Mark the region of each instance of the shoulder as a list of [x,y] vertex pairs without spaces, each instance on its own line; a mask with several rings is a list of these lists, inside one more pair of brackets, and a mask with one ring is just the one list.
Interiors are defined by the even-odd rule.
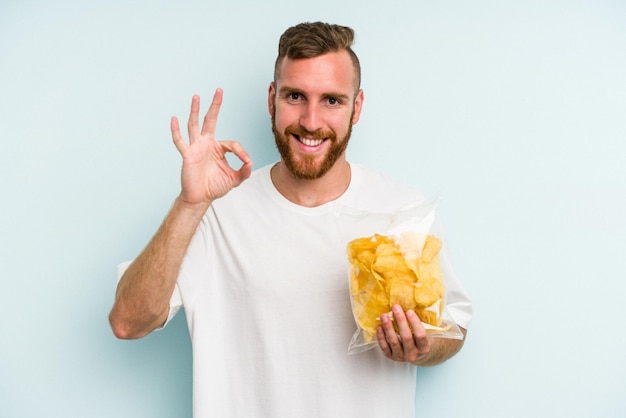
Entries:
[[352,196],[357,207],[365,207],[369,209],[384,212],[389,212],[394,211],[403,206],[423,201],[428,198],[423,193],[414,186],[404,181],[394,178],[383,172],[357,164],[351,164],[354,180],[354,192]]
[[365,182],[371,186],[376,186],[391,187],[395,189],[401,189],[418,192],[415,187],[402,180],[393,177],[381,171],[358,164],[353,164],[352,162],[351,166],[354,172],[361,176],[365,181]]

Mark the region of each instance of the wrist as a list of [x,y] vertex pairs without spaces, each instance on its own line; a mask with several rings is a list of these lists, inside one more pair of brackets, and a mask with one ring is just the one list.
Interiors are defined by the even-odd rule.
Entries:
[[204,214],[212,204],[212,201],[192,202],[187,201],[181,194],[175,199],[174,206],[178,210],[186,212],[190,214],[203,216]]
[[177,227],[185,229],[188,227],[194,230],[201,221],[212,202],[205,202],[191,203],[185,200],[182,196],[178,196],[175,200],[171,210],[172,218],[177,225]]

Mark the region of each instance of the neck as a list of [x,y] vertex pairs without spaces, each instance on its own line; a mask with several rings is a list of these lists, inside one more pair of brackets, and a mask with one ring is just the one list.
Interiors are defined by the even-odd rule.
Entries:
[[276,164],[271,170],[271,178],[274,185],[283,196],[290,201],[298,205],[306,207],[314,207],[319,206],[339,198],[347,189],[350,183],[351,175],[351,171],[349,163],[344,160],[339,160],[325,175],[318,179],[310,180],[296,178],[289,170],[282,161]]

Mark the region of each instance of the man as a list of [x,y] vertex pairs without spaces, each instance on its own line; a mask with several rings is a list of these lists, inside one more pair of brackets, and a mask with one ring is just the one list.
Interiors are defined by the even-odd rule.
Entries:
[[[181,190],[165,220],[147,247],[128,267],[120,280],[109,322],[118,338],[139,338],[165,325],[183,305],[192,341],[194,384],[194,417],[351,417],[414,416],[415,365],[434,365],[446,360],[460,349],[464,341],[429,338],[416,313],[393,306],[397,332],[388,315],[382,315],[377,337],[379,348],[356,355],[347,355],[347,345],[355,329],[347,287],[346,240],[338,231],[342,206],[375,212],[391,212],[404,205],[423,199],[423,195],[382,175],[346,161],[345,152],[353,125],[359,121],[364,99],[360,84],[360,63],[351,48],[354,34],[351,28],[320,23],[294,25],[281,36],[274,80],[269,87],[267,104],[281,161],[251,173],[252,160],[237,142],[216,140],[214,134],[223,91],[217,90],[201,127],[199,121],[200,98],[193,96],[188,126],[189,141],[184,140],[175,116],[171,122],[172,138],[183,159]],[[448,291],[448,309],[464,333],[471,317],[471,306],[446,260],[442,260]],[[239,170],[230,167],[224,155],[232,152],[243,162]]]

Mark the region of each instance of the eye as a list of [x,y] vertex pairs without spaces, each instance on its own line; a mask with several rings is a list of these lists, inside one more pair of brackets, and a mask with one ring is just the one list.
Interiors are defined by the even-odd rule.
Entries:
[[292,101],[297,101],[302,99],[302,95],[300,93],[294,92],[292,92],[287,95],[287,98]]
[[326,105],[333,108],[335,107],[339,107],[343,106],[346,101],[347,100],[343,97],[333,96],[326,96],[325,101]]

